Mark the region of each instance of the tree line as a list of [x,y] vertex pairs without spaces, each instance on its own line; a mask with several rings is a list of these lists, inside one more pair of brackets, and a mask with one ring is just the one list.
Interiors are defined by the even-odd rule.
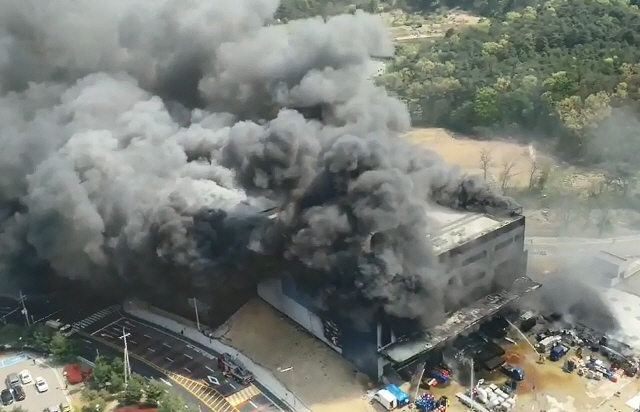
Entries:
[[[639,96],[640,68],[640,16],[636,8],[621,1],[599,0],[569,0],[549,2],[506,13],[503,18],[490,18],[477,25],[458,32],[450,30],[445,37],[429,42],[401,45],[394,60],[388,64],[387,72],[379,81],[407,103],[415,124],[438,126],[469,134],[499,130],[514,134],[532,135],[554,146],[565,156],[597,162],[602,155],[595,151],[589,152],[590,143],[603,132],[598,128],[618,109],[624,108],[628,114],[637,112]],[[637,144],[628,131],[621,128],[615,131],[625,144]]]

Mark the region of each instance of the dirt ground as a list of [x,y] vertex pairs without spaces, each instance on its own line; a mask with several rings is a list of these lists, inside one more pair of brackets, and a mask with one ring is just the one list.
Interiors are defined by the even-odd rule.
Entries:
[[472,174],[484,174],[481,165],[481,153],[484,151],[489,153],[491,158],[487,178],[497,182],[504,169],[504,164],[513,162],[514,166],[511,172],[513,176],[510,180],[510,186],[527,187],[529,183],[530,174],[533,161],[543,159],[550,162],[550,158],[539,153],[532,147],[515,142],[503,141],[482,141],[465,138],[461,136],[455,136],[446,130],[439,128],[412,129],[406,136],[410,141],[434,151],[441,155],[445,160]]
[[[368,402],[367,391],[371,389],[370,383],[355,371],[353,367],[332,350],[257,297],[235,314],[226,326],[225,340],[258,363],[277,374],[277,368],[283,365],[296,365],[295,383],[289,378],[282,378],[282,382],[302,400],[308,408],[315,412],[381,412],[379,408]],[[504,356],[508,362],[519,365],[525,370],[525,380],[520,384],[515,411],[558,412],[613,412],[630,410],[624,403],[640,392],[640,379],[623,377],[617,382],[591,380],[562,371],[563,360],[556,362],[547,361],[544,365],[537,364],[537,354],[523,342],[505,347],[508,353]],[[465,390],[454,382],[445,388],[434,388],[430,391],[437,397],[446,396],[451,400],[450,412],[467,412],[466,408],[456,400],[455,393]],[[504,383],[505,377],[497,372],[476,378],[484,378],[486,383]],[[408,391],[408,383],[402,387]],[[574,355],[572,350],[568,356]],[[513,339],[519,338],[514,334]]]
[[310,409],[315,412],[361,412],[374,410],[364,397],[367,387],[367,379],[358,374],[352,366],[326,345],[314,337],[259,298],[255,298],[236,313],[224,326],[226,330],[223,340],[248,356],[255,362],[270,370],[277,375],[277,368],[286,365],[295,365],[295,383],[289,375],[279,380]]
[[387,13],[382,13],[383,18],[391,29],[392,36],[398,41],[405,41],[425,39],[436,37],[443,36],[449,28],[457,28],[463,26],[476,24],[481,20],[479,17],[456,11],[452,11],[447,14],[424,16],[407,14],[399,10],[395,10]]

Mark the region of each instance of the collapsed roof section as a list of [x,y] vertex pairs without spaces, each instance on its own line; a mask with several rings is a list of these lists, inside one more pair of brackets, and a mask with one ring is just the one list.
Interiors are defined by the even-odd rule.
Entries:
[[484,319],[493,315],[511,303],[542,286],[527,277],[520,277],[515,281],[510,289],[501,293],[489,295],[464,308],[452,313],[445,322],[425,332],[418,338],[397,341],[381,349],[380,353],[398,366],[402,367],[416,360],[426,353],[477,324]]

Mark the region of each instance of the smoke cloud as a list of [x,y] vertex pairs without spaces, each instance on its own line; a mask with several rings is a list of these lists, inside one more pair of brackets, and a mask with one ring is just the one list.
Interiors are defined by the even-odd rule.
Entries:
[[[462,210],[507,214],[518,208],[511,200],[496,193],[478,179],[462,175],[434,153],[404,143],[398,136],[410,127],[407,108],[368,79],[367,66],[370,56],[392,55],[394,49],[380,18],[363,13],[290,22],[287,26],[272,24],[278,0],[114,0],[107,3],[51,0],[5,0],[0,18],[0,260],[2,276],[15,278],[45,267],[63,277],[84,280],[93,285],[126,284],[174,293],[196,290],[213,296],[218,290],[239,287],[288,270],[316,292],[322,303],[330,307],[382,309],[398,317],[419,318],[428,298],[430,315],[440,312],[444,284],[426,236],[431,228],[424,211],[435,204]],[[276,207],[275,220],[259,211]]]

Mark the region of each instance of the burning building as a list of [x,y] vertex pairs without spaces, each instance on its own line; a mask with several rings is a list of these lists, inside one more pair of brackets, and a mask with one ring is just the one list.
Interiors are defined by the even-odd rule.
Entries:
[[[527,253],[524,249],[525,218],[519,214],[508,217],[498,217],[482,214],[455,211],[442,208],[427,211],[428,220],[436,222],[436,230],[430,230],[429,240],[444,270],[443,275],[448,285],[443,290],[453,298],[448,299],[447,316],[445,320],[434,326],[423,328],[386,315],[374,316],[363,322],[341,316],[322,309],[296,282],[293,277],[264,281],[258,285],[258,293],[260,297],[339,353],[372,379],[377,380],[392,370],[399,370],[415,364],[442,348],[445,343],[495,314],[503,308],[540,285],[525,277]],[[423,306],[428,310],[430,304],[426,301]]]

